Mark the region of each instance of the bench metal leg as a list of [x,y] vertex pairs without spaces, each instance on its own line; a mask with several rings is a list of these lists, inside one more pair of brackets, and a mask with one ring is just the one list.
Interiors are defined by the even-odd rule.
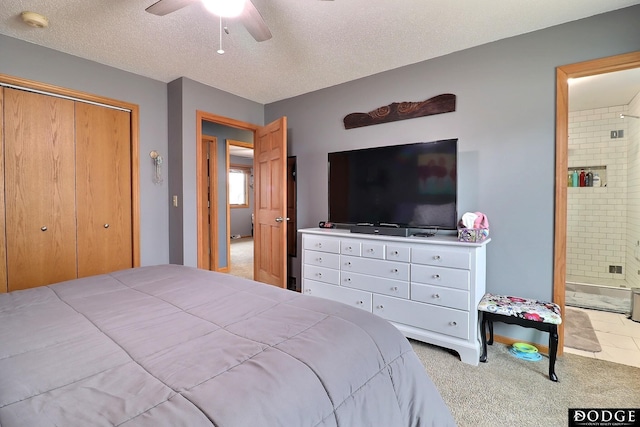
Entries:
[[494,328],[493,322],[492,320],[488,320],[489,332],[489,339],[488,343],[489,345],[493,345],[494,339],[494,331],[493,326]]
[[558,337],[557,326],[553,325],[550,329],[549,334],[549,377],[552,381],[557,382],[558,378],[555,372],[555,366],[558,344]]
[[481,328],[482,351],[479,361],[485,363],[487,362],[487,347],[486,326],[487,323],[486,316],[482,315]]

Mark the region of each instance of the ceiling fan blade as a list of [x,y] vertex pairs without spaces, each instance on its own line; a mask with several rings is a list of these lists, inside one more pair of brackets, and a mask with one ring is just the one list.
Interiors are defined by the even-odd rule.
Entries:
[[260,42],[268,40],[272,38],[272,35],[263,18],[250,0],[246,0],[243,11],[239,17],[239,19],[256,41]]
[[144,10],[155,15],[162,16],[171,13],[191,4],[199,0],[160,0]]

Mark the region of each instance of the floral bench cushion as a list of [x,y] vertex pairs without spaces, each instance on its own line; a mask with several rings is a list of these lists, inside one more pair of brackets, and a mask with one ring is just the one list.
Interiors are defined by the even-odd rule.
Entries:
[[555,303],[517,297],[513,296],[494,295],[487,292],[479,303],[478,310],[506,316],[512,316],[528,320],[558,325],[562,323],[561,311],[559,306]]

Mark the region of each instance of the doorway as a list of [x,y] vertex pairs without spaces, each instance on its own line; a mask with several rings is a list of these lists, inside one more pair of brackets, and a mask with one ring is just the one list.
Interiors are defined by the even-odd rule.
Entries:
[[[227,177],[225,173],[213,186],[207,181],[205,156],[207,152],[202,142],[206,123],[246,132],[253,136],[255,154],[254,171],[255,180],[254,237],[254,280],[285,288],[287,284],[287,256],[286,197],[281,196],[287,192],[286,181],[287,125],[286,117],[282,117],[264,126],[260,126],[196,110],[196,117],[196,188],[197,268],[211,269],[210,258],[210,250],[217,259],[217,263],[213,267],[218,271],[229,270],[229,240],[230,230],[228,221],[226,195]],[[209,201],[205,195],[210,191],[219,195],[217,204],[211,207],[215,214],[209,213],[207,209]],[[221,158],[226,159],[226,153],[220,155],[221,151],[226,151],[226,145],[218,143],[216,149],[219,164]],[[226,163],[218,169],[226,170]],[[208,229],[211,235],[205,234]]]
[[253,161],[254,153],[253,142],[226,139],[226,146],[227,160],[226,164],[227,188],[227,222],[229,226],[228,241],[229,255],[229,273],[236,276],[253,279],[254,259],[253,223],[254,219],[254,178]]
[[[626,54],[558,67],[556,71],[556,156],[555,219],[554,242],[554,301],[561,306],[562,312],[565,313],[566,296],[567,258],[567,209],[568,161],[569,115],[569,79],[596,75],[640,67],[640,52]],[[562,354],[564,343],[564,323],[559,329],[559,355]]]

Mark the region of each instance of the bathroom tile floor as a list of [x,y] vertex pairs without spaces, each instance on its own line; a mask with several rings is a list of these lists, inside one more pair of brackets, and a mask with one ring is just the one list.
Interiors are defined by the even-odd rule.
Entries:
[[596,310],[585,309],[572,307],[587,313],[602,348],[602,352],[590,352],[564,347],[564,351],[568,353],[610,361],[631,366],[640,367],[640,322],[635,322],[629,319],[626,314],[614,313]]

